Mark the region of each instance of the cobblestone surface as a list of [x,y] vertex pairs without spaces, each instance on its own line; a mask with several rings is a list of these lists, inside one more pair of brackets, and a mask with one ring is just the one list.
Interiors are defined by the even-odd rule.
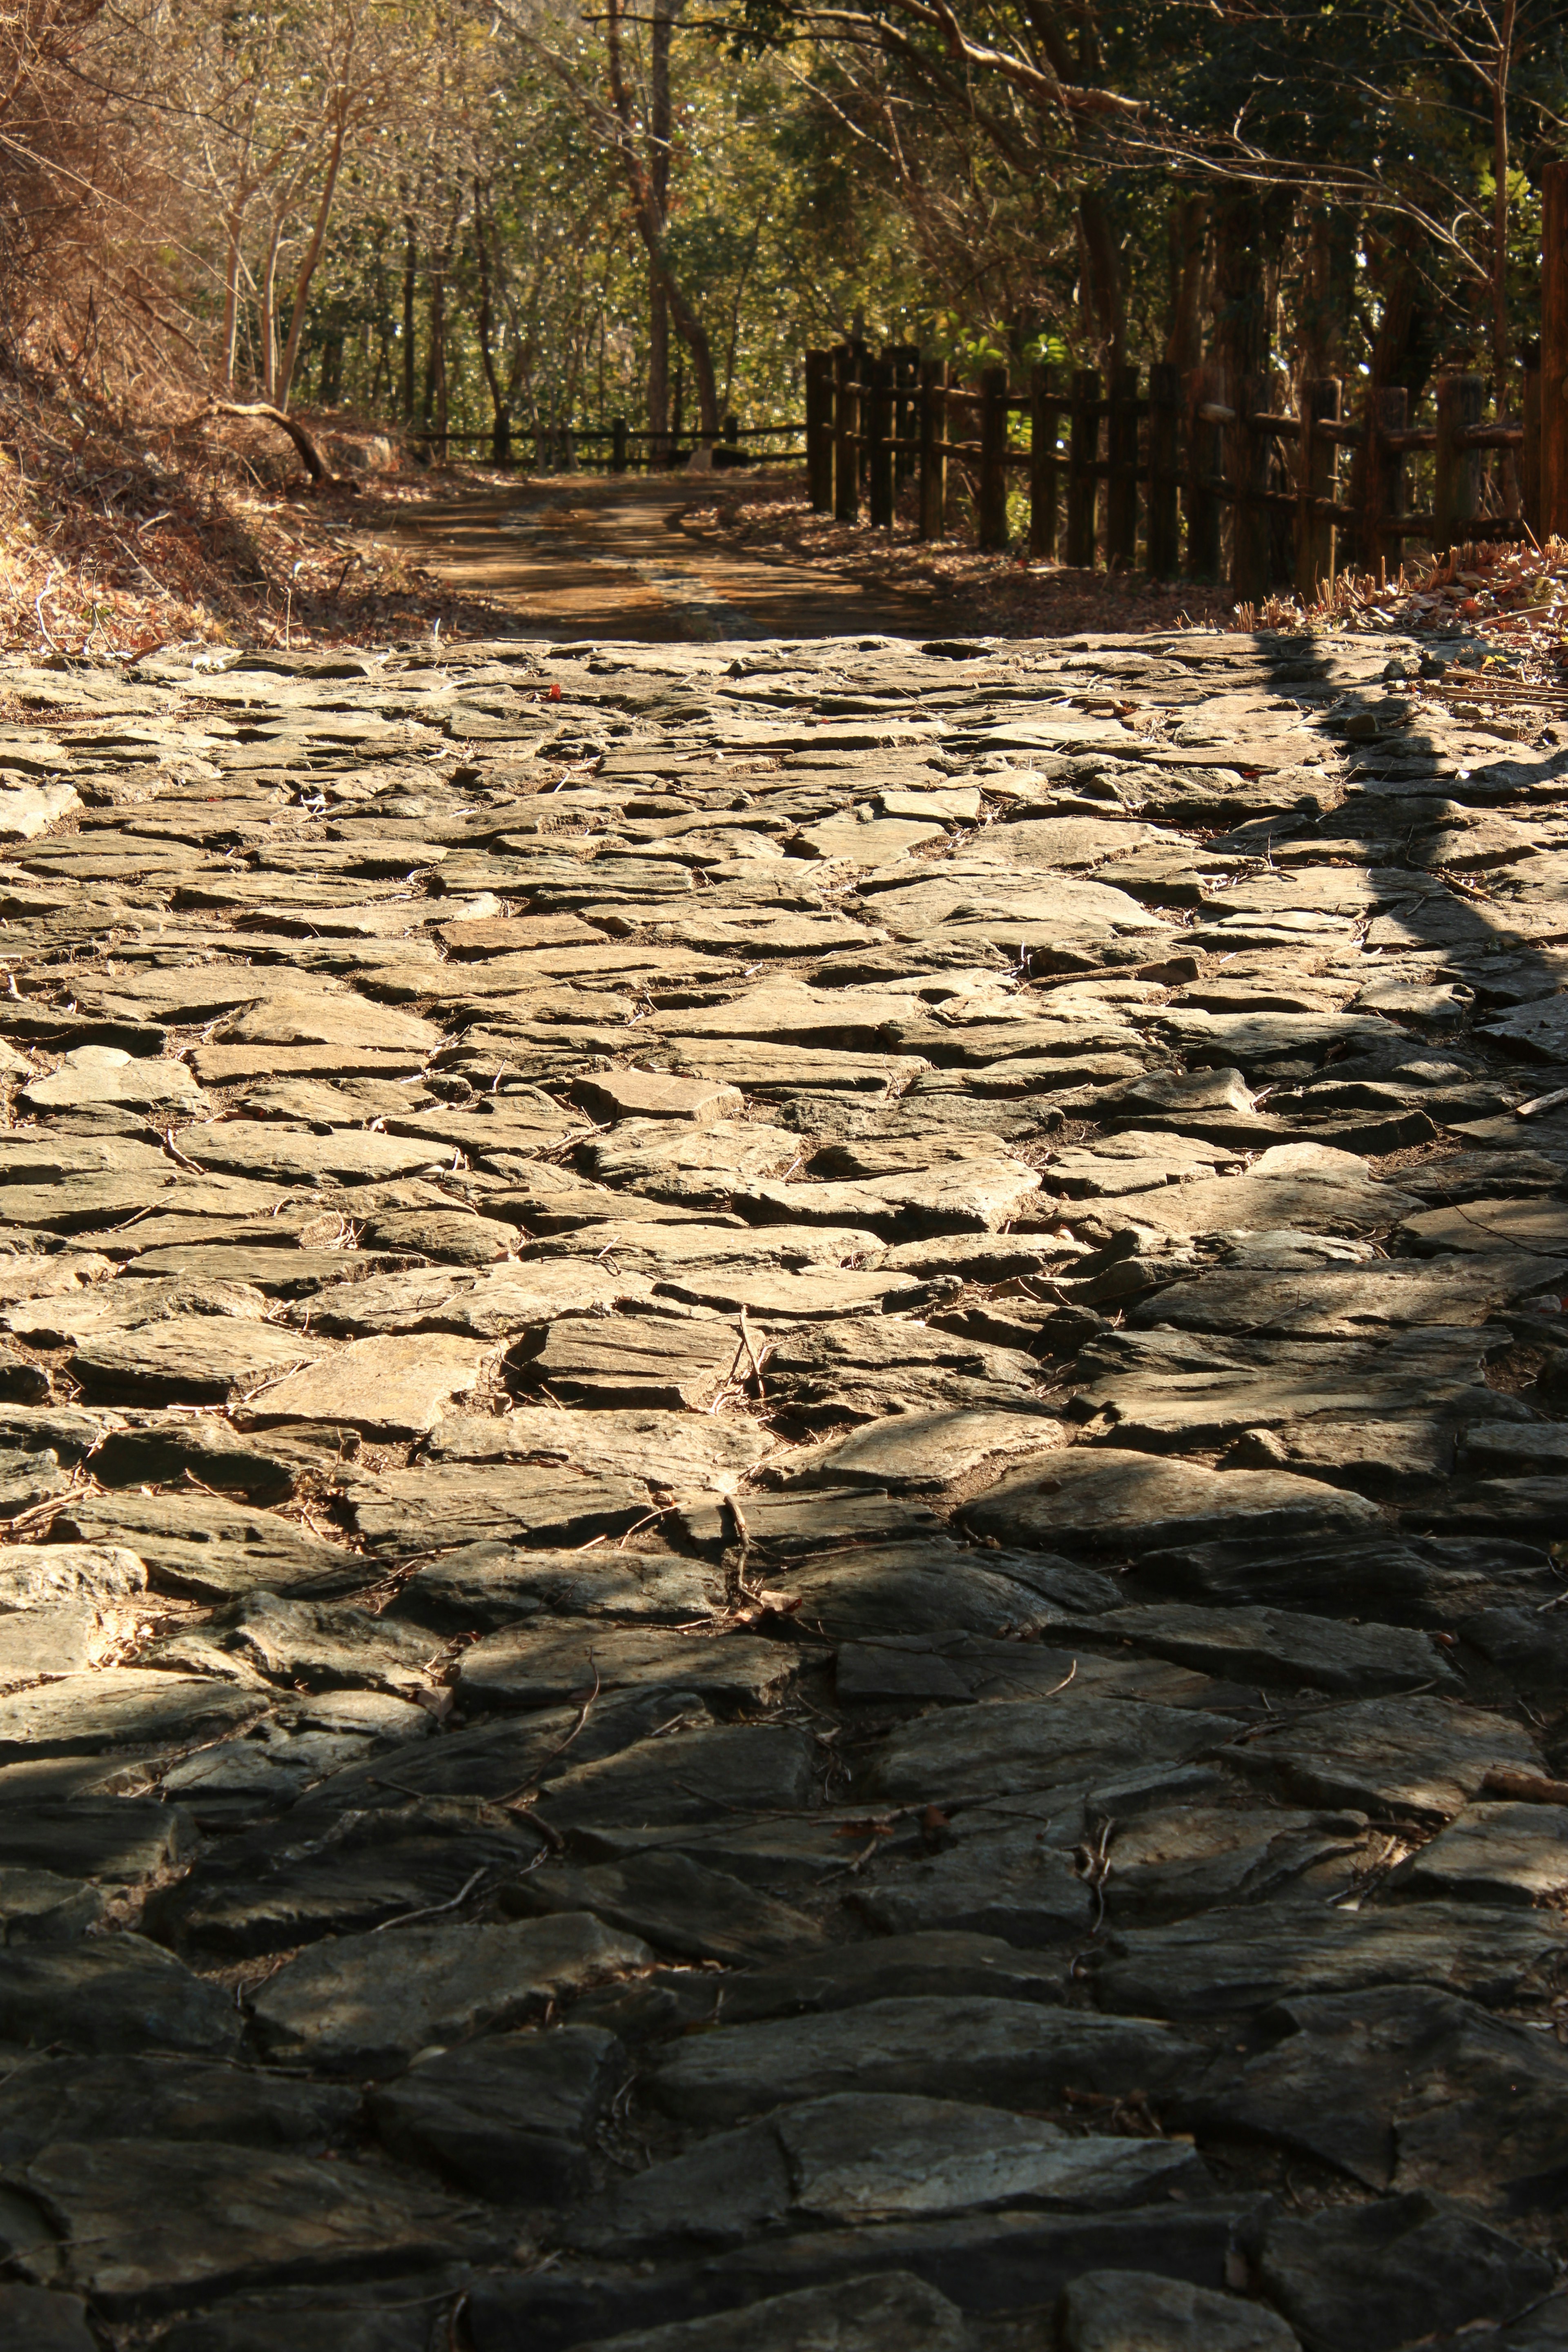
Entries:
[[1542,2352],[1568,2343],[1556,2238],[1568,2166],[1564,1533],[1568,1084],[1568,754],[1429,710],[1401,641],[1161,638],[464,646],[458,656],[153,657],[130,672],[8,667],[0,747],[0,1052],[13,1111],[0,1147],[0,2342],[193,2352]]

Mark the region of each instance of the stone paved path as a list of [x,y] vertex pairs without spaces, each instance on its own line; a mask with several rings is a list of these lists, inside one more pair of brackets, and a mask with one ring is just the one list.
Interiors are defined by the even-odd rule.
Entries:
[[1180,637],[1044,646],[899,641],[464,648],[461,656],[153,657],[136,672],[5,670],[0,1033],[14,1118],[0,1144],[0,2343],[214,2352],[1542,2352],[1568,2342],[1555,2269],[1568,2152],[1564,1534],[1568,1110],[1516,1115],[1568,1075],[1568,755],[1436,721],[1403,687],[1403,645]]

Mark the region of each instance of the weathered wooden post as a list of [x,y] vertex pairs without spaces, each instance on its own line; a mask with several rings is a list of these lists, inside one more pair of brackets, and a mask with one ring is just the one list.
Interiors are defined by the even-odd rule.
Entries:
[[1194,578],[1208,581],[1218,580],[1221,562],[1221,500],[1215,487],[1219,472],[1220,425],[1204,412],[1219,403],[1224,383],[1213,369],[1197,370],[1191,380],[1188,411],[1188,502],[1187,572]]
[[923,541],[940,540],[944,536],[947,482],[947,412],[948,362],[930,360],[922,364],[920,406],[920,503],[919,537]]
[[977,543],[982,551],[1002,552],[1008,547],[1006,500],[1006,458],[1008,433],[1008,370],[1004,366],[983,370],[980,379],[980,464],[977,510]]
[[857,346],[844,343],[834,351],[835,425],[834,442],[834,515],[838,521],[852,524],[859,520],[859,498],[860,399]]
[[1482,461],[1479,450],[1468,445],[1467,434],[1481,423],[1487,384],[1483,376],[1467,369],[1441,375],[1436,385],[1437,421],[1434,505],[1436,547],[1443,553],[1468,537],[1465,526],[1476,517],[1479,503]]
[[830,514],[834,500],[834,402],[833,353],[816,350],[806,354],[805,394],[808,492],[813,511]]
[[1529,343],[1522,348],[1522,399],[1521,420],[1523,437],[1521,452],[1521,488],[1522,518],[1538,540],[1544,535],[1542,512],[1542,376],[1540,343]]
[[1542,175],[1543,250],[1540,387],[1541,490],[1539,536],[1568,537],[1568,160],[1547,163]]
[[868,485],[871,527],[891,530],[894,520],[894,488],[892,439],[894,407],[895,362],[889,347],[869,366],[869,394],[867,405]]
[[1057,441],[1058,404],[1052,387],[1052,371],[1038,362],[1031,369],[1030,388],[1031,457],[1030,461],[1030,555],[1037,562],[1054,562],[1057,551],[1058,510]]
[[1181,405],[1180,372],[1174,365],[1159,362],[1150,370],[1147,526],[1147,559],[1150,574],[1156,579],[1173,578],[1179,569],[1179,416]]
[[1267,489],[1270,436],[1255,422],[1259,411],[1268,411],[1268,380],[1250,375],[1242,381],[1233,423],[1226,430],[1230,478],[1235,496],[1232,584],[1238,601],[1258,603],[1267,596],[1270,583],[1268,510],[1264,495]]
[[1396,569],[1403,557],[1403,537],[1387,527],[1405,514],[1406,489],[1405,436],[1408,428],[1409,394],[1405,386],[1373,385],[1367,390],[1363,404],[1362,478],[1363,489],[1359,525],[1359,560],[1363,567],[1375,572],[1380,557]]
[[628,466],[629,436],[626,419],[622,415],[615,418],[612,425],[612,442],[611,472],[618,475],[626,473]]
[[1142,371],[1135,363],[1120,367],[1112,376],[1108,408],[1107,454],[1108,467],[1107,524],[1107,564],[1110,571],[1131,572],[1136,566],[1137,539],[1137,481],[1140,400]]
[[1098,457],[1101,378],[1097,371],[1082,369],[1073,372],[1069,430],[1066,562],[1071,567],[1093,569],[1098,538],[1099,482]]
[[1303,602],[1314,602],[1332,582],[1335,567],[1335,530],[1331,518],[1320,512],[1320,502],[1333,501],[1336,473],[1337,442],[1313,429],[1320,420],[1339,421],[1342,385],[1336,378],[1318,378],[1303,383],[1299,402],[1300,430],[1295,556],[1295,586]]
[[904,344],[894,346],[896,391],[895,410],[895,482],[898,486],[913,478],[917,469],[917,453],[909,445],[918,438],[919,397],[921,354],[917,345]]

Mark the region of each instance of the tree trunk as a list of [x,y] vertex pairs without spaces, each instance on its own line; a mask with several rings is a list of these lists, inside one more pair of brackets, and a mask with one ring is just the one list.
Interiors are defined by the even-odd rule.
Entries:
[[417,238],[414,214],[406,210],[404,215],[405,251],[402,289],[402,405],[405,427],[414,425],[416,406],[416,306],[417,267]]
[[651,280],[662,288],[669,316],[690,357],[698,399],[700,430],[716,437],[719,431],[719,406],[715,373],[706,331],[672,273],[663,247],[668,214],[671,120],[668,73],[669,46],[678,0],[655,0],[652,81],[646,155],[637,139],[631,96],[626,80],[622,33],[625,0],[611,0],[605,23],[612,102],[617,124],[616,148],[631,197],[635,219],[648,258]]
[[[1499,32],[1495,78],[1492,86],[1494,192],[1491,285],[1492,326],[1491,331],[1495,405],[1498,415],[1506,415],[1510,403],[1510,343],[1507,303],[1507,268],[1510,201],[1508,183],[1510,149],[1507,112],[1517,0],[1504,0]],[[1500,472],[1505,514],[1517,519],[1521,510],[1519,466],[1513,450],[1501,451]]]
[[668,309],[662,279],[650,260],[649,268],[649,338],[647,376],[648,428],[654,437],[649,446],[650,464],[658,468],[668,463],[669,411],[669,350]]
[[311,233],[298,272],[289,333],[278,373],[277,399],[279,405],[286,407],[304,325],[310,289],[323,247],[341,168],[347,129],[345,113],[341,103]]
[[1208,204],[1202,194],[1184,194],[1171,198],[1168,215],[1172,289],[1172,299],[1163,360],[1187,375],[1201,363],[1203,295],[1207,240]]
[[1121,258],[1101,194],[1097,189],[1086,188],[1079,194],[1077,215],[1085,278],[1103,372],[1110,376],[1124,363],[1126,334],[1125,301]]
[[482,365],[492,403],[492,462],[499,467],[510,463],[510,437],[509,405],[502,390],[495,362],[492,329],[491,268],[481,184],[475,180],[474,226],[479,297],[476,310],[476,328]]
[[233,394],[237,360],[238,324],[238,289],[242,266],[242,245],[245,203],[241,197],[231,208],[225,221],[226,244],[225,292],[223,331],[223,377],[226,393]]
[[275,403],[278,371],[276,284],[279,256],[284,224],[281,211],[273,220],[259,291],[258,332],[261,349],[263,389],[267,402]]

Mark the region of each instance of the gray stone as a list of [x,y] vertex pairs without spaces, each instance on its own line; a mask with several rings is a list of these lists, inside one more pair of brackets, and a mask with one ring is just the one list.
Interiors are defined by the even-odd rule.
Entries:
[[1517,2215],[1555,2203],[1568,2155],[1563,2101],[1568,2063],[1552,2039],[1438,1990],[1401,1986],[1329,1998],[1291,1998],[1268,2014],[1274,2044],[1237,2066],[1216,2058],[1209,2079],[1181,2107],[1182,2119],[1210,2139],[1265,2144],[1327,2164],[1372,2190],[1427,2189]]
[[[613,1755],[551,1773],[539,1801],[542,1818],[562,1831],[632,1822],[646,1825],[675,1825],[710,1818],[716,1808],[748,1812],[801,1809],[809,1800],[814,1751],[808,1738],[793,1728],[756,1724],[689,1730],[678,1740],[656,1738],[636,1741]],[[676,1702],[667,1695],[662,1706],[668,1711]]]
[[30,2352],[97,2352],[96,2339],[88,2328],[85,2305],[80,2297],[15,2283],[0,2284],[0,2341],[7,2341]]
[[457,1665],[456,1688],[464,1707],[537,1707],[584,1696],[592,1689],[655,1685],[695,1693],[721,1706],[763,1706],[782,1697],[796,1673],[796,1652],[784,1645],[731,1633],[721,1638],[609,1627],[577,1631],[523,1625],[491,1633],[463,1651]]
[[323,1352],[318,1343],[271,1324],[245,1321],[228,1316],[195,1315],[174,1318],[129,1331],[95,1334],[83,1339],[69,1360],[69,1372],[88,1394],[147,1402],[223,1402],[245,1398],[301,1365],[312,1362]]
[[1502,2235],[1456,2204],[1416,2191],[1368,2208],[1331,2210],[1299,2220],[1277,2218],[1269,2225],[1259,2268],[1264,2291],[1291,2322],[1310,2352],[1386,2352],[1441,2327],[1515,2317],[1545,2295],[1555,2277],[1550,2261]]
[[361,1610],[285,1599],[259,1590],[219,1611],[205,1628],[162,1641],[147,1654],[153,1664],[174,1664],[214,1675],[235,1671],[246,1679],[254,1675],[297,1691],[362,1687],[411,1699],[429,1693],[437,1659],[437,1645],[412,1627],[383,1621]]
[[1137,1553],[1242,1533],[1259,1542],[1353,1537],[1376,1525],[1377,1513],[1369,1502],[1283,1473],[1241,1470],[1226,1473],[1127,1450],[1080,1447],[1053,1457],[1048,1471],[1014,1470],[965,1507],[964,1519],[976,1535],[1015,1544],[1038,1543],[1115,1553]]
[[260,1587],[278,1592],[325,1593],[353,1590],[367,1580],[363,1559],[264,1509],[214,1496],[150,1495],[122,1490],[99,1496],[88,1492],[69,1501],[54,1519],[52,1532],[89,1547],[129,1549],[144,1563],[153,1590],[210,1602],[227,1600]]
[[654,2167],[580,2215],[570,2225],[574,2243],[603,2248],[682,2240],[710,2245],[737,2242],[793,2217],[850,2225],[1024,2205],[1096,2211],[1202,2191],[1208,2184],[1202,2168],[1185,2148],[1108,2138],[1070,2139],[1055,2125],[962,2102],[897,2095],[846,2093],[794,2105],[747,2130],[714,2135],[688,2154]]
[[241,1417],[247,1425],[264,1427],[275,1422],[316,1422],[355,1429],[379,1442],[424,1435],[442,1419],[458,1398],[469,1396],[481,1381],[493,1349],[481,1342],[436,1332],[405,1338],[384,1336],[363,1339],[268,1384],[262,1395],[247,1402]]
[[1237,1745],[1229,1760],[1244,1775],[1304,1804],[1354,1806],[1381,1816],[1392,1811],[1417,1818],[1446,1820],[1479,1794],[1487,1771],[1499,1768],[1541,1771],[1535,1746],[1515,1723],[1501,1716],[1421,1696],[1361,1701],[1283,1723],[1252,1743]]
[[433,1433],[427,1454],[434,1461],[565,1463],[579,1470],[610,1471],[623,1475],[647,1476],[657,1468],[659,1484],[728,1489],[773,1448],[770,1432],[743,1415],[700,1416],[659,1409],[572,1412],[556,1405],[520,1405],[499,1416],[452,1415]]
[[265,1711],[268,1698],[255,1691],[237,1689],[227,1682],[185,1674],[110,1666],[94,1673],[71,1674],[0,1696],[0,1760],[12,1761],[21,1757],[95,1755],[123,1748],[181,1748],[234,1731]]
[[1416,1899],[1432,1897],[1526,1906],[1560,1904],[1568,1888],[1568,1831],[1555,1808],[1507,1802],[1474,1804],[1448,1824],[1430,1843],[1400,1864],[1391,1878],[1389,1893]]
[[158,2049],[223,2053],[237,2044],[240,2022],[226,1990],[195,1978],[177,1958],[140,1936],[123,1933],[69,1945],[9,1946],[0,1953],[0,2032],[8,2042],[109,2054]]
[[[910,2273],[892,2270],[875,2277],[805,2289],[759,2301],[748,2299],[743,2309],[594,2339],[595,2344],[618,2352],[808,2352],[808,2347],[831,2347],[833,2352],[965,2352],[970,2339],[961,2312],[941,2294]],[[595,2352],[585,2340],[575,2352]]]
[[1430,1903],[1352,1911],[1296,1897],[1256,1908],[1241,1906],[1109,1937],[1096,1979],[1098,1997],[1107,2009],[1190,2021],[1240,2017],[1267,2009],[1283,1997],[1333,1994],[1387,1985],[1430,1986],[1500,2006],[1539,1991],[1562,1964],[1565,1945],[1559,1923],[1539,1915],[1472,1904]]
[[1298,2352],[1299,2339],[1278,2315],[1260,2305],[1178,2281],[1137,2272],[1088,2272],[1064,2288],[1056,2314],[1060,2352]]
[[395,1802],[360,1809],[348,1805],[325,1821],[298,1809],[287,1822],[208,1851],[182,1880],[152,1895],[146,1908],[147,1924],[160,1936],[227,1961],[289,1949],[329,1937],[370,1937],[457,1908],[482,1889],[488,1897],[525,1871],[539,1853],[539,1835],[511,1813],[497,1809],[479,1812],[449,1801],[409,1799],[401,1787],[401,1759],[381,1768],[381,1786],[393,1782]]
[[867,1779],[870,1792],[884,1800],[943,1803],[960,1798],[974,1802],[1009,1790],[1050,1788],[1155,1762],[1184,1762],[1228,1743],[1236,1728],[1226,1718],[1192,1709],[1144,1705],[1068,1690],[1057,1701],[1004,1703],[952,1710],[892,1736],[875,1758]]
[[493,2201],[553,2206],[575,2201],[594,2186],[593,2136],[628,2074],[627,2054],[612,2034],[588,2026],[572,2025],[545,2031],[487,2035],[476,2043],[423,2057],[397,2081],[372,2091],[365,2105],[382,2143],[397,2158],[431,2166],[459,2188]]
[[1310,1686],[1334,1694],[1358,1697],[1417,1687],[1458,1688],[1458,1678],[1442,1652],[1424,1634],[1377,1623],[1345,1624],[1330,1618],[1281,1610],[1235,1609],[1222,1616],[1204,1607],[1170,1605],[1121,1608],[1092,1621],[1096,1638],[1121,1639],[1201,1671],[1238,1680]]
[[9,2168],[26,2163],[52,2140],[142,2139],[205,2142],[322,2155],[353,2130],[360,2101],[353,2089],[249,2067],[204,2061],[189,2053],[156,2053],[125,2057],[32,2055],[10,2071],[0,2089],[0,2157]]
[[380,2075],[433,2045],[511,2026],[542,2014],[551,2003],[653,1960],[648,1948],[635,1937],[605,1927],[587,1914],[563,1914],[540,1920],[491,1927],[409,1926],[386,1935],[346,1936],[313,1948],[269,1978],[252,1999],[255,2031],[269,2056],[358,2075]]
[[564,1402],[611,1408],[709,1410],[728,1386],[739,1390],[750,1372],[746,1349],[735,1328],[720,1318],[699,1314],[668,1318],[640,1315],[571,1318],[552,1323],[527,1359],[525,1377]]
[[656,2105],[688,2123],[722,2126],[782,2104],[851,2091],[974,2100],[1016,2111],[1055,2103],[1067,2084],[1092,2092],[1159,2091],[1173,2085],[1199,2063],[1199,2048],[1163,2025],[994,1999],[973,1999],[958,2010],[945,1998],[904,1998],[872,2001],[823,2015],[721,2028],[678,2043],[654,2064],[647,2089]]
[[571,1468],[508,1465],[489,1468],[442,1465],[392,1471],[356,1482],[350,1497],[351,1524],[376,1552],[400,1559],[461,1545],[503,1540],[548,1546],[628,1533],[652,1517],[647,1489],[626,1478],[574,1473]]
[[803,1914],[680,1853],[648,1851],[614,1864],[531,1872],[503,1893],[503,1907],[530,1917],[564,1911],[588,1912],[676,1956],[734,1966],[811,1948],[822,1939],[819,1927]]
[[96,2308],[123,2323],[268,2282],[349,2280],[398,2262],[431,2269],[456,2252],[500,2252],[500,2238],[454,2200],[386,2174],[303,2157],[178,2142],[106,2139],[88,2146],[60,2138],[41,2150],[18,2176],[18,2186],[55,2217],[63,2233],[58,2247],[28,2249],[22,2267],[89,2296]]
[[467,1546],[416,1571],[404,1585],[394,1605],[397,1612],[439,1627],[472,1631],[507,1627],[544,1615],[593,1619],[616,1618],[683,1625],[715,1614],[724,1600],[723,1580],[711,1566],[674,1554],[604,1549],[585,1551],[531,1551],[498,1541]]

